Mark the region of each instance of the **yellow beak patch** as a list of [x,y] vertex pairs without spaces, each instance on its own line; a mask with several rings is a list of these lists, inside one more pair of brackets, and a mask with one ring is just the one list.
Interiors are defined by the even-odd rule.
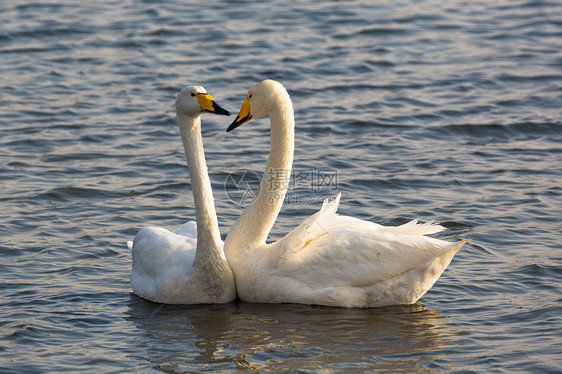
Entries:
[[207,93],[197,93],[196,96],[202,111],[205,112],[217,114],[222,115],[231,115],[228,111],[221,107],[216,103],[211,95]]
[[213,103],[214,100],[211,95],[207,93],[203,94],[204,93],[195,94],[198,96],[196,96],[201,107],[203,111],[208,112],[214,112],[214,108]]
[[252,119],[252,115],[250,113],[250,100],[247,96],[241,107],[240,111],[238,115],[232,124],[228,127],[227,132],[229,132]]

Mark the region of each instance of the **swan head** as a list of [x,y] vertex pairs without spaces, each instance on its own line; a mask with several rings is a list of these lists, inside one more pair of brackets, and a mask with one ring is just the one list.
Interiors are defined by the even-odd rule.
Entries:
[[267,79],[257,84],[249,90],[238,115],[232,124],[228,127],[226,131],[229,132],[254,118],[259,118],[269,115],[279,107],[279,102],[286,102],[290,103],[290,99],[288,93],[282,84],[276,81]]
[[231,115],[228,111],[219,106],[214,100],[212,96],[201,86],[187,86],[176,96],[176,109],[177,113],[193,117],[197,117],[205,113],[213,113],[221,115]]

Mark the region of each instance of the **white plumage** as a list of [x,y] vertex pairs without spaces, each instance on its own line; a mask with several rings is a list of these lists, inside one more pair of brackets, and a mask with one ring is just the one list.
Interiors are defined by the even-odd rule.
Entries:
[[234,278],[225,258],[216,216],[211,186],[207,171],[202,142],[200,117],[205,111],[224,115],[229,113],[217,105],[203,87],[194,86],[183,89],[176,99],[177,115],[189,169],[196,210],[197,222],[191,221],[184,224],[172,231],[157,227],[144,228],[138,232],[133,241],[127,244],[132,253],[131,285],[134,293],[139,296],[155,302],[173,304],[221,303],[233,301],[236,297]]
[[235,274],[238,294],[241,299],[248,302],[279,303],[285,302],[348,307],[375,307],[389,305],[414,303],[432,286],[449,264],[455,254],[467,241],[453,243],[425,236],[442,231],[444,227],[430,223],[418,224],[415,220],[395,228],[337,214],[340,195],[333,201],[325,201],[321,209],[275,243],[266,244],[265,240],[282,206],[282,199],[272,197],[285,196],[290,172],[267,174],[267,170],[291,170],[294,145],[294,125],[292,104],[286,91],[280,83],[266,80],[251,88],[237,118],[230,127],[229,131],[254,118],[269,115],[271,119],[271,151],[264,175],[274,175],[279,179],[273,183],[262,180],[257,198],[234,224],[225,243],[225,254]]

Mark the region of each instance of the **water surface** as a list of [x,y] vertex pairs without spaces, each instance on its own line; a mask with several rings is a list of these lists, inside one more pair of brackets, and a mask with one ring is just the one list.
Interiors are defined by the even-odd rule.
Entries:
[[[445,2],[429,1],[261,2],[213,1],[202,4],[143,1],[110,2],[22,2],[7,0],[0,5],[0,247],[1,261],[0,372],[230,372],[395,372],[521,373],[562,371],[560,225],[562,208],[562,6],[556,1]],[[435,220],[448,228],[439,237],[452,240],[470,238],[434,287],[417,304],[367,310],[350,310],[312,306],[233,304],[212,306],[163,306],[132,296],[129,281],[131,258],[125,244],[143,226],[173,227],[195,217],[193,199],[173,106],[176,93],[186,84],[203,84],[221,105],[236,113],[249,87],[267,77],[284,83],[294,102],[297,125],[294,185],[270,239],[277,239],[320,207],[320,200],[342,191],[341,213],[385,224],[400,224],[412,219]],[[204,141],[223,237],[245,206],[234,198],[228,175],[238,169],[261,175],[269,148],[267,119],[256,120],[229,135],[224,131],[233,118],[205,116],[203,122]],[[305,177],[321,171],[331,179],[325,180]]]

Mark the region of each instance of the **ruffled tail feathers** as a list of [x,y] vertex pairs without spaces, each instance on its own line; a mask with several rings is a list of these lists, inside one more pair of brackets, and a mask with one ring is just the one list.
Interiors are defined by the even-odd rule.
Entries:
[[424,223],[419,224],[417,220],[413,220],[409,222],[400,226],[393,228],[399,230],[402,234],[407,235],[413,235],[417,236],[434,234],[442,231],[446,229],[446,228],[438,224],[434,223],[434,220]]
[[337,211],[339,207],[341,196],[341,191],[336,197],[335,199],[331,200],[328,198],[324,199],[324,201],[321,210],[320,208],[320,213],[328,215],[336,214]]
[[[416,220],[413,220],[405,224],[398,226],[394,226],[388,227],[382,226],[381,229],[390,233],[398,235],[404,235],[421,236],[434,234],[445,230],[446,228],[432,221],[424,223],[420,223]],[[325,198],[322,207],[317,214],[320,217],[326,218],[336,214],[339,207],[341,196],[341,191],[334,199]]]

